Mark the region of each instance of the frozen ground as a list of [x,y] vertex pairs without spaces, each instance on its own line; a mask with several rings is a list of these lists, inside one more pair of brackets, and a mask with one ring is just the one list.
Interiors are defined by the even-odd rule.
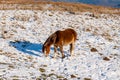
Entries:
[[[61,12],[59,11],[52,11],[26,10],[0,10],[0,80],[41,80],[39,79],[46,80],[120,80],[120,16],[116,15],[112,15],[102,14],[98,16],[94,16],[93,14],[88,12],[80,13]],[[41,50],[43,44],[50,34],[56,31],[57,30],[62,30],[69,27],[76,30],[78,34],[78,40],[76,41],[75,52],[73,57],[69,57],[69,46],[65,46],[64,48],[64,52],[66,56],[65,59],[62,60],[59,53],[57,58],[53,60],[52,56],[54,56],[53,46],[51,47],[51,51],[49,56],[48,58],[44,57],[44,55]]]

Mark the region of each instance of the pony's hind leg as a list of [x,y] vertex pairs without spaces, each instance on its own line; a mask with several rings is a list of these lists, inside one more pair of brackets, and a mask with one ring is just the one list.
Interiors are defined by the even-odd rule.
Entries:
[[70,55],[73,56],[74,54],[74,43],[71,43],[70,46]]

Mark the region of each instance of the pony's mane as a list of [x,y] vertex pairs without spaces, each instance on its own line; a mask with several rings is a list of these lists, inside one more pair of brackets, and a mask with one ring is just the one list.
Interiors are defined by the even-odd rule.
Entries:
[[57,31],[55,32],[48,37],[44,44],[44,46],[49,44],[51,41],[51,43],[55,43],[57,36],[57,32],[59,31]]
[[46,45],[50,45],[54,43],[56,41],[57,33],[56,35],[57,30],[56,32],[49,36],[43,45],[42,51],[44,52],[44,48]]

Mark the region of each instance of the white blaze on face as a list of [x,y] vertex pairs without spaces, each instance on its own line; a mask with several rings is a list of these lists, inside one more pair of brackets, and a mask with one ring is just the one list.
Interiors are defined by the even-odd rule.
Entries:
[[45,55],[46,57],[46,47],[44,50]]

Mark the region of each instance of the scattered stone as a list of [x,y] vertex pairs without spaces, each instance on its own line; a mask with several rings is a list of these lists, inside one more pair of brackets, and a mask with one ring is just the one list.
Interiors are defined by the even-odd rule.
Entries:
[[91,48],[91,52],[97,52],[99,51],[95,48]]
[[76,76],[72,74],[71,77],[72,78],[76,78]]
[[40,78],[36,78],[36,80],[42,80]]
[[80,80],[80,77],[76,78],[79,80]]
[[4,31],[4,33],[9,33],[6,31]]
[[46,70],[42,68],[40,68],[39,71],[41,72],[45,72]]
[[5,80],[2,78],[0,78],[0,80]]
[[1,53],[3,51],[1,50],[0,50]]
[[100,53],[98,53],[102,56],[104,54]]
[[68,12],[71,14],[75,14],[75,12],[71,11]]
[[52,73],[47,76],[49,77],[54,75],[55,77],[56,75],[56,74]]
[[46,80],[47,76],[46,74],[41,74],[41,75],[40,79],[41,78],[44,80]]
[[43,67],[47,67],[47,65],[40,65]]
[[49,16],[53,16],[53,14],[49,14]]
[[92,31],[88,28],[85,30],[88,32]]
[[110,55],[109,57],[111,58],[114,57]]
[[67,78],[63,78],[65,79],[61,79],[64,80],[69,80]]
[[9,65],[9,68],[16,68],[12,65]]
[[84,78],[84,80],[93,80],[89,78],[88,78]]
[[55,70],[50,70],[53,72]]
[[19,80],[19,76],[12,76],[13,80]]
[[65,78],[63,76],[59,75],[56,77],[59,78],[60,79],[61,78]]
[[103,60],[107,61],[111,60],[107,57],[104,57]]

